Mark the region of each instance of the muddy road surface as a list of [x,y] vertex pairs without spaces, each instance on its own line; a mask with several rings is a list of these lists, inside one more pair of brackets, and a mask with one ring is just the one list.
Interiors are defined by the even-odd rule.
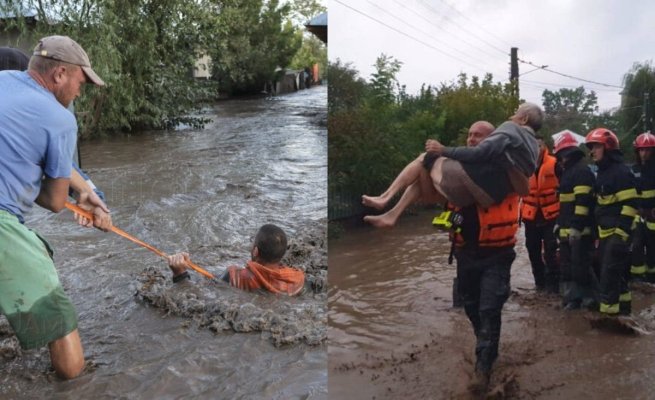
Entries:
[[249,257],[251,242],[259,226],[271,222],[285,229],[291,244],[287,262],[307,270],[310,284],[305,294],[293,299],[266,294],[247,294],[224,285],[212,285],[195,273],[190,281],[174,287],[166,263],[152,253],[116,235],[78,227],[67,210],[57,215],[35,209],[26,223],[47,238],[55,250],[55,262],[63,285],[79,313],[79,329],[88,363],[84,375],[67,383],[54,377],[46,350],[20,351],[5,321],[0,320],[0,399],[69,399],[214,398],[327,399],[326,293],[327,251],[325,236],[327,181],[326,87],[317,87],[280,97],[223,101],[208,109],[206,116],[214,120],[205,129],[150,133],[90,142],[81,145],[83,166],[106,195],[115,225],[168,253],[188,251],[194,261],[216,275],[231,265],[243,265]]
[[[354,228],[330,243],[329,336],[329,387],[330,399],[471,399],[467,388],[474,366],[474,334],[463,310],[452,308],[452,282],[456,269],[447,263],[449,245],[446,234],[437,231],[429,224],[435,212],[421,211],[414,215],[402,216],[398,226],[390,230],[378,230],[368,227]],[[516,260],[512,268],[512,293],[504,309],[499,356],[493,372],[488,399],[651,399],[655,360],[654,310],[655,292],[653,285],[643,284],[633,290],[633,318],[638,328],[636,332],[602,324],[600,329],[592,326],[596,314],[586,311],[562,311],[557,296],[538,293],[534,290],[532,274],[520,229]]]

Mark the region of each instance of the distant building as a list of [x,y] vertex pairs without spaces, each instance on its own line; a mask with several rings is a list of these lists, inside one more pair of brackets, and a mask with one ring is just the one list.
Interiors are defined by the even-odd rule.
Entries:
[[211,79],[211,58],[209,55],[202,53],[198,53],[197,56],[193,72],[193,77],[196,78]]
[[322,41],[327,44],[328,42],[328,19],[327,12],[323,12],[325,13],[320,14],[309,21],[305,26],[307,30],[315,35]]
[[24,18],[24,22],[28,28],[28,32],[31,32],[33,27],[35,26],[38,20],[38,14],[35,9],[23,9],[16,12],[8,10],[4,1],[0,0],[0,46],[19,48],[30,56],[36,43],[36,38],[31,34],[21,35],[19,30],[11,26],[13,21],[19,18]]

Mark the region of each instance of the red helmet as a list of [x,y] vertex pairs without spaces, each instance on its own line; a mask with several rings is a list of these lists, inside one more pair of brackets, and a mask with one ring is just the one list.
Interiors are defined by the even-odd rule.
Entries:
[[585,142],[587,147],[591,148],[591,144],[596,143],[603,143],[606,150],[615,150],[619,149],[619,141],[617,137],[613,132],[606,128],[596,128],[587,134]]
[[556,154],[560,151],[566,148],[577,147],[579,145],[577,141],[571,132],[567,131],[558,136],[554,143],[554,154]]
[[655,147],[655,135],[654,135],[649,132],[645,132],[637,136],[634,142],[633,143],[634,148],[636,149],[651,148]]

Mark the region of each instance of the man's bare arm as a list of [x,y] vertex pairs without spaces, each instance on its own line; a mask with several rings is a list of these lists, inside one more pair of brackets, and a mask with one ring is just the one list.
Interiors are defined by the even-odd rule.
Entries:
[[40,206],[56,213],[57,213],[63,209],[66,200],[68,196],[69,184],[70,180],[67,178],[52,178],[45,176],[41,183],[40,192],[35,201]]

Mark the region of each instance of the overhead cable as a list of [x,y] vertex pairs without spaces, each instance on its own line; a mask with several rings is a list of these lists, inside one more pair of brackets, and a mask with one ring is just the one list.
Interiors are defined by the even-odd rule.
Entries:
[[424,45],[449,57],[459,61],[483,72],[488,73],[479,67],[472,64],[458,57],[448,53],[428,43],[396,28],[351,6],[339,0],[334,0],[335,2],[340,4],[347,8],[360,14],[367,18],[372,20],[398,33],[411,39]]
[[598,85],[608,87],[623,89],[623,87],[615,85],[599,82],[589,80],[582,78],[577,77],[556,71],[550,69],[545,66],[541,66],[537,65],[532,62],[523,60],[522,59],[518,59],[519,62],[526,64],[531,65],[539,69],[572,79],[581,81]]
[[435,27],[450,35],[471,47],[483,53],[488,56],[493,57],[500,59],[499,55],[495,53],[491,53],[460,37],[454,34],[450,31],[445,28],[440,24],[436,23],[425,16],[417,11],[410,8],[408,6],[397,0],[392,0],[397,4],[430,24]]
[[[458,28],[466,32],[477,39],[504,55],[509,56],[509,53],[505,50],[501,49],[498,47],[492,44],[487,41],[463,26],[460,25],[453,22]],[[440,14],[431,6],[423,1],[421,1],[421,4],[425,7],[429,9],[434,13],[438,15]]]
[[453,47],[441,40],[431,35],[430,33],[426,32],[407,22],[401,18],[387,10],[381,7],[375,3],[369,0],[367,0],[368,3],[395,19],[415,30],[428,37],[432,40],[434,40],[440,43],[451,50],[456,52],[466,57],[473,59],[475,59],[475,57],[468,54],[458,49]]
[[499,37],[492,32],[481,27],[479,23],[475,21],[474,21],[465,14],[452,5],[443,0],[440,0],[441,2],[469,21],[481,30],[488,34],[489,35],[494,37],[501,42],[502,42],[508,46],[508,47],[512,47],[513,46],[503,39]]

